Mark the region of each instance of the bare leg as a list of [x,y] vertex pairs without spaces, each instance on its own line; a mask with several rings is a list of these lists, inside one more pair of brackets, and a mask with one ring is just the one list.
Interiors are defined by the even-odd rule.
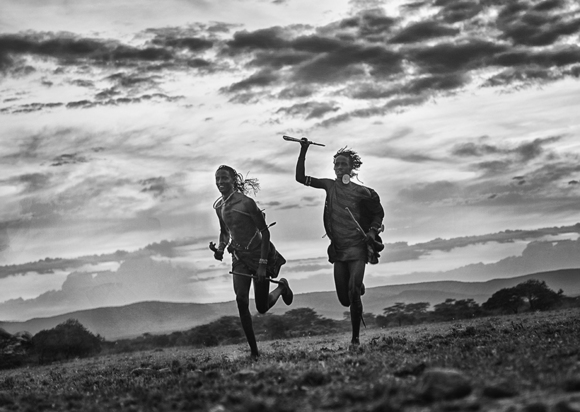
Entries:
[[[251,350],[251,356],[257,358],[259,355],[256,339],[254,334],[251,314],[249,310],[249,292],[252,279],[244,276],[239,276],[233,275],[233,282],[237,305],[242,327]],[[249,272],[244,265],[236,265],[234,270],[241,273],[247,273]]]
[[361,296],[361,287],[364,277],[365,263],[362,259],[357,261],[339,262],[334,262],[334,273],[335,285],[338,298],[341,304],[346,307],[350,307],[352,331],[352,343],[359,343],[360,323],[363,310]]
[[254,280],[254,287],[256,307],[259,313],[263,314],[267,312],[269,309],[275,305],[277,301],[284,291],[285,287],[281,284],[271,292],[269,294],[269,284],[270,282],[266,280],[261,282]]
[[337,295],[339,301],[343,306],[348,307],[350,306],[349,289],[349,281],[350,275],[348,267],[348,262],[338,261],[334,263],[334,278]]
[[349,282],[349,296],[351,304],[350,307],[352,331],[352,343],[359,343],[360,325],[363,311],[363,307],[361,297],[361,287],[363,280],[365,268],[365,262],[362,260],[348,262],[350,275]]

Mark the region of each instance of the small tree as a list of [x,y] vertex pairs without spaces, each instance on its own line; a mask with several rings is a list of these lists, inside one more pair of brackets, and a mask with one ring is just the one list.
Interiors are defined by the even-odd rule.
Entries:
[[515,288],[519,295],[529,303],[530,309],[531,311],[540,310],[546,310],[551,308],[557,304],[562,299],[563,293],[561,289],[557,292],[555,292],[548,287],[545,281],[541,281],[533,279],[528,280],[528,281],[518,284]]
[[69,359],[73,357],[85,357],[100,352],[101,348],[102,339],[99,335],[95,335],[88,331],[77,319],[70,319],[49,330],[43,330],[36,334],[32,339],[32,343],[34,350],[38,355],[40,363],[61,359]]
[[[426,302],[421,302],[406,304],[402,302],[397,302],[393,305],[383,309],[383,313],[388,321],[394,321],[400,326],[404,323],[412,324],[425,315],[426,311],[430,304]],[[383,322],[382,319],[379,319],[379,324]]]
[[519,292],[515,287],[507,288],[501,289],[493,294],[487,301],[483,303],[482,307],[486,310],[492,311],[497,310],[501,312],[508,312],[517,314],[524,301]]
[[448,298],[442,303],[434,305],[434,314],[435,316],[444,320],[461,319],[470,318],[478,315],[482,312],[480,306],[472,299],[463,299],[459,300]]

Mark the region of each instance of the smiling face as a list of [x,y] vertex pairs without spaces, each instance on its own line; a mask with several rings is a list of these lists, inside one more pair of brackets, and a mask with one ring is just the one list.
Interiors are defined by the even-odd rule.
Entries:
[[218,189],[222,196],[226,196],[230,194],[234,191],[234,180],[231,174],[227,170],[223,169],[220,169],[216,171],[215,177],[216,185]]
[[352,167],[350,164],[350,160],[347,156],[339,155],[335,157],[334,162],[334,170],[337,177],[337,178],[341,179],[343,175],[347,174],[348,175],[350,176],[352,172]]

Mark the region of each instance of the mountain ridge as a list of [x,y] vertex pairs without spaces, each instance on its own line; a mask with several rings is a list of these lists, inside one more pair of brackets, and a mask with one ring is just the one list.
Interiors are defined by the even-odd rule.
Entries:
[[[10,333],[27,331],[34,335],[44,329],[49,329],[71,318],[76,319],[92,332],[110,340],[139,336],[145,333],[159,334],[187,330],[199,325],[211,322],[222,316],[237,316],[236,301],[203,304],[197,303],[180,303],[153,301],[145,301],[122,306],[113,306],[82,310],[44,318],[34,318],[20,322],[0,322],[0,327]],[[544,280],[548,286],[555,291],[562,289],[567,296],[580,295],[580,269],[564,269],[508,278],[496,279],[480,282],[436,281],[383,286],[368,288],[363,299],[364,309],[367,313],[382,314],[384,308],[399,302],[409,303],[428,302],[432,305],[443,302],[446,298],[459,299],[472,299],[481,304],[499,289],[511,287],[530,279]],[[268,312],[280,315],[288,310],[304,307],[312,308],[321,316],[336,319],[342,319],[347,308],[340,305],[334,291],[295,294],[292,306],[285,306],[281,301]],[[253,300],[249,305],[255,313]]]

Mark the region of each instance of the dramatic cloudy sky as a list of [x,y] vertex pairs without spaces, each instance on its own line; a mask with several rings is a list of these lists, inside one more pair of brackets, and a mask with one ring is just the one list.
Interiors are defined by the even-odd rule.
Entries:
[[406,1],[204,0],[132,1],[0,0],[0,303],[0,320],[147,299],[208,302],[233,299],[228,257],[222,264],[213,260],[206,244],[217,239],[218,225],[212,205],[218,194],[212,179],[217,165],[228,164],[262,183],[256,199],[272,223],[272,240],[289,261],[284,270],[297,292],[332,290],[331,269],[324,256],[327,243],[321,221],[324,193],[295,183],[293,176],[299,145],[281,140],[283,133],[322,142],[327,147],[312,147],[307,158],[307,174],[320,177],[332,177],[332,154],[346,145],[358,151],[364,161],[358,178],[379,193],[386,211],[384,240],[389,243],[379,265],[367,267],[368,286],[443,278],[479,280],[562,267],[579,267],[580,195],[580,6],[576,0],[446,0]]

